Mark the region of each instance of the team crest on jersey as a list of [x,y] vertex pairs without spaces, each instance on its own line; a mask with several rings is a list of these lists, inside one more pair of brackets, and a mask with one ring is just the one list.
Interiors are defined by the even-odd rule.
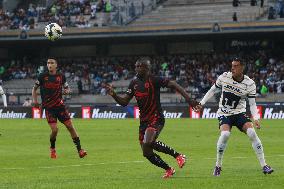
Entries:
[[60,79],[60,76],[57,76],[56,78],[56,82],[57,80],[59,83]]
[[149,87],[149,83],[147,81],[144,86],[147,90]]

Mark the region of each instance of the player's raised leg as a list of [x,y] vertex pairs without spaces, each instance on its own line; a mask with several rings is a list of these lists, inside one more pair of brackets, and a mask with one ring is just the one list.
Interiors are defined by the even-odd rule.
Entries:
[[186,156],[182,154],[177,152],[172,148],[164,143],[160,141],[154,141],[152,144],[153,149],[159,152],[160,152],[170,155],[175,158],[177,162],[179,167],[181,168],[185,165],[186,161]]
[[160,156],[153,152],[153,148],[152,146],[154,141],[155,141],[157,133],[156,129],[151,127],[148,127],[145,132],[144,139],[142,144],[143,156],[148,159],[151,163],[166,170],[165,174],[164,174],[163,178],[170,178],[175,172],[176,171],[172,168],[164,161],[162,159]]
[[247,136],[248,136],[252,144],[252,146],[255,152],[260,164],[262,168],[263,173],[266,174],[271,174],[274,170],[268,165],[267,164],[265,160],[263,147],[262,143],[254,129],[253,126],[252,122],[246,122],[243,127],[244,132],[246,132]]
[[69,132],[77,149],[78,153],[80,158],[82,158],[87,155],[87,152],[83,149],[81,148],[80,139],[74,127],[73,126],[71,119],[70,119],[66,121],[65,120],[64,124]]

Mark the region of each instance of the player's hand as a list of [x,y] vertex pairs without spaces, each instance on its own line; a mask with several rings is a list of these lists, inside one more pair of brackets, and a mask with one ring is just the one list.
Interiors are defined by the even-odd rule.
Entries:
[[199,102],[195,100],[191,100],[189,103],[189,104],[195,112],[197,112],[201,111],[202,107],[200,103],[201,102]]
[[66,88],[64,89],[63,90],[63,95],[67,95],[71,93],[71,92],[70,88]]
[[39,108],[40,108],[40,104],[37,102],[33,102],[32,105],[32,107]]
[[261,127],[259,121],[260,120],[254,120],[255,127],[258,129],[262,128]]
[[196,112],[200,112],[203,108],[203,106],[199,103],[193,110]]
[[106,83],[102,83],[101,86],[106,89],[108,95],[109,94],[110,96],[114,96],[115,94],[114,89],[112,85]]

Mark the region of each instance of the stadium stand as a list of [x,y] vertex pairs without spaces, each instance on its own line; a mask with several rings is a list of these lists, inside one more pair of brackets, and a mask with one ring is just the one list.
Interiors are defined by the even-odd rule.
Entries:
[[233,13],[236,13],[239,21],[243,22],[252,21],[259,19],[264,15],[266,8],[262,8],[258,6],[250,6],[249,1],[241,1],[241,5],[237,7],[232,6],[232,0],[221,0],[211,1],[205,0],[201,1],[179,0],[169,0],[150,13],[142,16],[131,24],[136,26],[147,25],[166,25],[177,24],[200,23],[231,22],[232,20]]
[[[230,62],[232,58],[238,56],[242,57],[247,64],[247,74],[255,80],[259,96],[261,96],[261,89],[263,85],[267,87],[269,93],[284,93],[284,59],[283,55],[276,56],[264,51],[256,51],[254,52],[231,53],[191,54],[179,55],[157,56],[152,56],[153,60],[153,73],[176,80],[181,85],[189,92],[194,95],[204,94],[210,87],[221,73],[230,69]],[[116,86],[118,91],[125,91],[129,83],[129,79],[134,78],[134,63],[137,58],[136,56],[129,57],[88,58],[62,58],[58,60],[60,63],[60,68],[64,73],[72,88],[73,94],[98,94],[105,95],[105,91],[101,87],[102,82],[112,83]],[[22,61],[18,60],[13,64],[6,64],[5,70],[0,76],[5,81],[4,86],[8,93],[11,92],[24,95],[29,94],[35,78],[39,73],[43,71],[44,65],[44,60],[41,60],[42,64],[35,67],[25,63],[28,60]],[[163,92],[171,92],[167,90]]]

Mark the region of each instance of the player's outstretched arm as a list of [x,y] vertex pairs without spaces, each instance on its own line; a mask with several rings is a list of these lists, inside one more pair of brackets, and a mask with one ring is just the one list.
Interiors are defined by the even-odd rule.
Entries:
[[123,106],[127,106],[129,103],[132,97],[126,94],[125,94],[122,96],[116,94],[114,90],[112,85],[107,84],[103,84],[102,87],[104,87],[107,91],[108,94],[113,97],[113,98],[119,105]]
[[182,87],[174,81],[171,80],[171,82],[170,80],[167,87],[170,88],[172,88],[176,90],[178,92],[185,98],[186,102],[188,102],[190,106],[192,106],[194,109],[199,103],[195,100],[190,98],[190,97],[186,91],[185,91],[183,87]]
[[206,102],[211,98],[212,98],[215,93],[219,91],[220,90],[216,87],[215,83],[207,92],[200,102],[196,109],[196,113],[197,112],[201,111]]

